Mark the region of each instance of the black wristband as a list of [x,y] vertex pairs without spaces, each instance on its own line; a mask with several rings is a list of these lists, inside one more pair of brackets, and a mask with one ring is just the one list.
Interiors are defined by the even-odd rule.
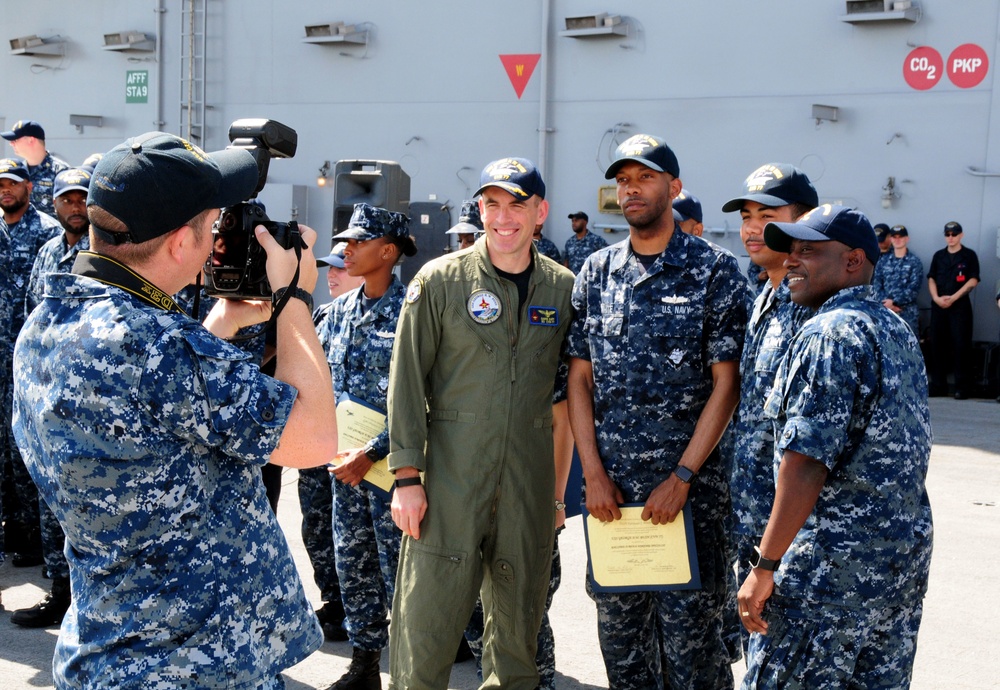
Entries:
[[690,485],[697,476],[697,473],[684,466],[678,465],[673,472],[678,478],[682,482]]
[[[301,288],[296,287],[291,294],[291,298],[297,298],[305,303],[311,314],[314,308],[314,303],[312,295],[308,292]],[[288,290],[286,286],[285,288],[280,288],[272,293],[272,304],[277,304],[284,296]]]
[[749,561],[749,564],[752,569],[759,569],[769,571],[773,571],[777,570],[781,562],[780,558],[775,560],[764,558],[758,546],[754,546],[752,554]]
[[414,477],[400,478],[394,479],[394,485],[396,488],[409,486],[413,486],[417,485],[422,484],[422,479],[418,476]]

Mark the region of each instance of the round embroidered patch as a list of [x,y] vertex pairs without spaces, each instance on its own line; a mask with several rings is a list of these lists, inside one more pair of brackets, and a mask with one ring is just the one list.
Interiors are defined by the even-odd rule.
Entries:
[[471,294],[467,302],[467,308],[470,315],[478,324],[488,324],[492,323],[498,319],[502,310],[502,305],[497,295],[487,290],[479,290]]
[[422,282],[418,279],[414,278],[408,285],[405,297],[406,303],[415,303],[420,297],[422,293]]

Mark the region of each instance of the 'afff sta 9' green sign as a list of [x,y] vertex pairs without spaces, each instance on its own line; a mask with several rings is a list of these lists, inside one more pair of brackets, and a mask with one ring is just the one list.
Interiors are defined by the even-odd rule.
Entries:
[[126,87],[126,103],[148,103],[148,96],[149,82],[147,70],[127,70]]

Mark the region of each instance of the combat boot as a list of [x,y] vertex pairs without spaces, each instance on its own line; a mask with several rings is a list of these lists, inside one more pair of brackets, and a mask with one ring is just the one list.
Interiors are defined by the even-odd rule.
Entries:
[[29,628],[39,628],[52,626],[60,624],[71,603],[71,592],[69,578],[63,577],[53,578],[51,590],[40,602],[33,607],[14,611],[11,616],[11,622],[19,626]]
[[324,633],[325,639],[329,641],[348,641],[348,634],[343,625],[345,617],[345,613],[341,601],[337,600],[325,602],[321,608],[315,611]]
[[346,674],[326,690],[381,690],[381,680],[379,672],[379,667],[381,656],[381,650],[375,651],[370,651],[354,648],[351,664]]

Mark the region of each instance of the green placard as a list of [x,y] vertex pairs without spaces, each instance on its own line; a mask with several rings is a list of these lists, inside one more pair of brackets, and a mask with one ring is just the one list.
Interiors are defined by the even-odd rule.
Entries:
[[128,70],[126,80],[126,103],[148,103],[148,95],[149,85],[148,70]]

